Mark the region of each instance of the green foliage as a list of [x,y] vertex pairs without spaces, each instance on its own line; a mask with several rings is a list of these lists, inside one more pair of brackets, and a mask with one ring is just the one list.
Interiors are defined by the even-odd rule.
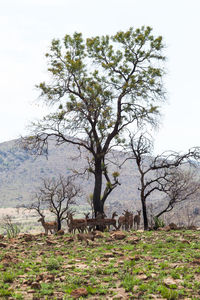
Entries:
[[179,297],[178,291],[170,289],[162,285],[158,287],[158,290],[161,294],[163,298],[170,300],[174,300],[178,299],[178,295]]
[[4,298],[11,296],[12,295],[12,291],[5,288],[0,288],[0,297],[6,297]]
[[4,272],[3,277],[3,282],[6,283],[12,283],[14,281],[15,277],[15,275],[11,272]]
[[50,258],[47,263],[47,269],[48,271],[57,270],[60,268],[60,264],[58,260],[54,258]]
[[[59,123],[59,130],[61,138],[73,132],[77,134],[85,132],[85,136],[89,136],[91,151],[105,145],[104,152],[105,154],[113,138],[123,131],[124,125],[137,121],[152,122],[154,118],[159,112],[156,102],[163,99],[164,93],[162,83],[162,79],[164,72],[161,63],[165,58],[162,53],[164,47],[161,35],[155,38],[152,33],[152,28],[144,26],[138,29],[130,28],[127,32],[120,31],[112,36],[100,36],[84,39],[81,33],[75,32],[72,36],[68,35],[65,36],[63,42],[55,38],[51,44],[50,51],[46,55],[48,62],[48,70],[54,80],[49,83],[43,82],[37,86],[41,92],[41,96],[45,99],[47,104],[57,103],[58,111],[45,117],[43,121],[38,124],[34,124],[36,131],[40,128],[45,134],[51,127],[51,132],[56,134],[57,123]],[[117,144],[124,144],[125,140],[123,136],[118,136]],[[43,127],[43,123],[48,125]]]
[[18,225],[14,224],[13,225],[11,228],[6,228],[6,233],[9,239],[14,238],[20,233],[20,227],[19,229]]
[[141,281],[134,276],[128,273],[128,274],[125,275],[122,282],[122,285],[126,291],[133,291],[133,289],[135,285],[139,285],[137,284]]
[[164,221],[157,217],[154,217],[154,224],[155,222],[154,228],[156,229],[164,227],[165,225]]

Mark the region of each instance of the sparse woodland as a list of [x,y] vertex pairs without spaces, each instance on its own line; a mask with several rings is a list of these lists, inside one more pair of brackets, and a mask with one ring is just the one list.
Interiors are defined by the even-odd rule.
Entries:
[[[31,124],[29,135],[18,140],[0,144],[0,289],[0,298],[7,299],[151,299],[200,299],[200,244],[199,240],[200,224],[200,147],[196,145],[183,154],[168,150],[155,156],[153,150],[153,138],[148,132],[147,128],[152,132],[159,123],[161,105],[166,99],[166,92],[163,86],[165,69],[164,43],[161,36],[155,37],[150,27],[142,27],[137,29],[130,28],[127,32],[120,31],[112,36],[95,37],[84,39],[81,33],[75,32],[72,36],[66,35],[62,41],[54,38],[46,55],[50,80],[37,85],[41,98],[52,111],[40,121]],[[9,207],[14,208],[9,214]]]

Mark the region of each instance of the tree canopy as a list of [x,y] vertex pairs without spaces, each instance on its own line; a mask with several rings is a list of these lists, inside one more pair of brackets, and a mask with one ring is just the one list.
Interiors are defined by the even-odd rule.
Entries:
[[[72,36],[66,35],[63,40],[54,39],[46,56],[48,61],[48,71],[52,80],[48,82],[42,82],[37,87],[41,92],[41,96],[47,105],[52,107],[52,112],[46,116],[40,121],[31,125],[30,137],[25,138],[25,146],[36,154],[42,154],[48,150],[48,138],[55,137],[57,145],[65,142],[74,144],[87,150],[90,154],[88,171],[93,174],[95,179],[93,195],[94,208],[95,212],[102,212],[105,200],[114,188],[119,184],[117,172],[109,174],[106,158],[111,149],[116,146],[125,145],[126,141],[125,129],[146,123],[155,125],[158,120],[160,101],[165,101],[163,83],[164,70],[162,63],[165,59],[163,52],[164,44],[161,36],[153,37],[152,28],[144,26],[135,30],[131,27],[127,32],[120,31],[113,35],[98,36],[84,39],[81,33],[75,32]],[[104,177],[106,184],[102,185]]]

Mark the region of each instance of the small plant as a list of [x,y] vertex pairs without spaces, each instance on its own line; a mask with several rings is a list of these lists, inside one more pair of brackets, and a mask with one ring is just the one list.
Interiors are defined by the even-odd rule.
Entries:
[[122,285],[126,291],[131,292],[133,289],[134,285],[138,285],[140,281],[140,280],[136,278],[128,273],[127,273],[124,278],[122,284]]
[[0,288],[0,297],[7,297],[12,295],[12,291],[9,290],[5,288]]
[[11,216],[7,215],[3,217],[3,218],[2,226],[6,232],[7,235],[9,239],[14,238],[19,234],[20,230],[20,229],[18,225],[13,223],[12,218]]
[[6,271],[3,275],[3,282],[6,283],[12,283],[13,282],[15,277],[13,273],[7,272]]
[[47,265],[47,269],[48,271],[57,270],[60,268],[60,263],[54,258],[50,258]]
[[165,225],[164,221],[158,218],[159,217],[154,217],[154,229],[156,229],[164,227]]
[[159,285],[158,290],[161,294],[163,298],[170,300],[174,300],[178,299],[178,295],[179,296],[177,291],[176,290],[168,289],[168,288],[164,286],[160,286]]

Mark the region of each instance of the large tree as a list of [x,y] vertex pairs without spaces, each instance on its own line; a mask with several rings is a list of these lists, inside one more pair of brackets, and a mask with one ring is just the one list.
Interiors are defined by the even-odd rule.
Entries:
[[[73,36],[66,35],[62,41],[56,39],[52,41],[50,49],[46,56],[48,60],[48,70],[51,76],[51,81],[41,83],[37,86],[46,105],[52,107],[52,112],[38,122],[31,125],[30,137],[25,138],[25,146],[36,154],[42,154],[48,150],[48,140],[53,137],[57,145],[64,143],[71,143],[90,153],[88,171],[94,175],[94,181],[93,200],[95,213],[103,211],[105,201],[113,189],[119,184],[117,171],[110,175],[107,164],[107,155],[115,146],[119,146],[125,143],[125,129],[131,126],[138,126],[144,122],[155,124],[159,113],[158,103],[165,99],[162,79],[164,73],[162,63],[165,59],[162,52],[163,44],[161,36],[153,37],[151,27],[142,27],[135,30],[131,28],[125,32],[121,31],[112,36],[100,36],[84,39],[81,33],[74,33]],[[103,177],[106,184],[103,184]]]

